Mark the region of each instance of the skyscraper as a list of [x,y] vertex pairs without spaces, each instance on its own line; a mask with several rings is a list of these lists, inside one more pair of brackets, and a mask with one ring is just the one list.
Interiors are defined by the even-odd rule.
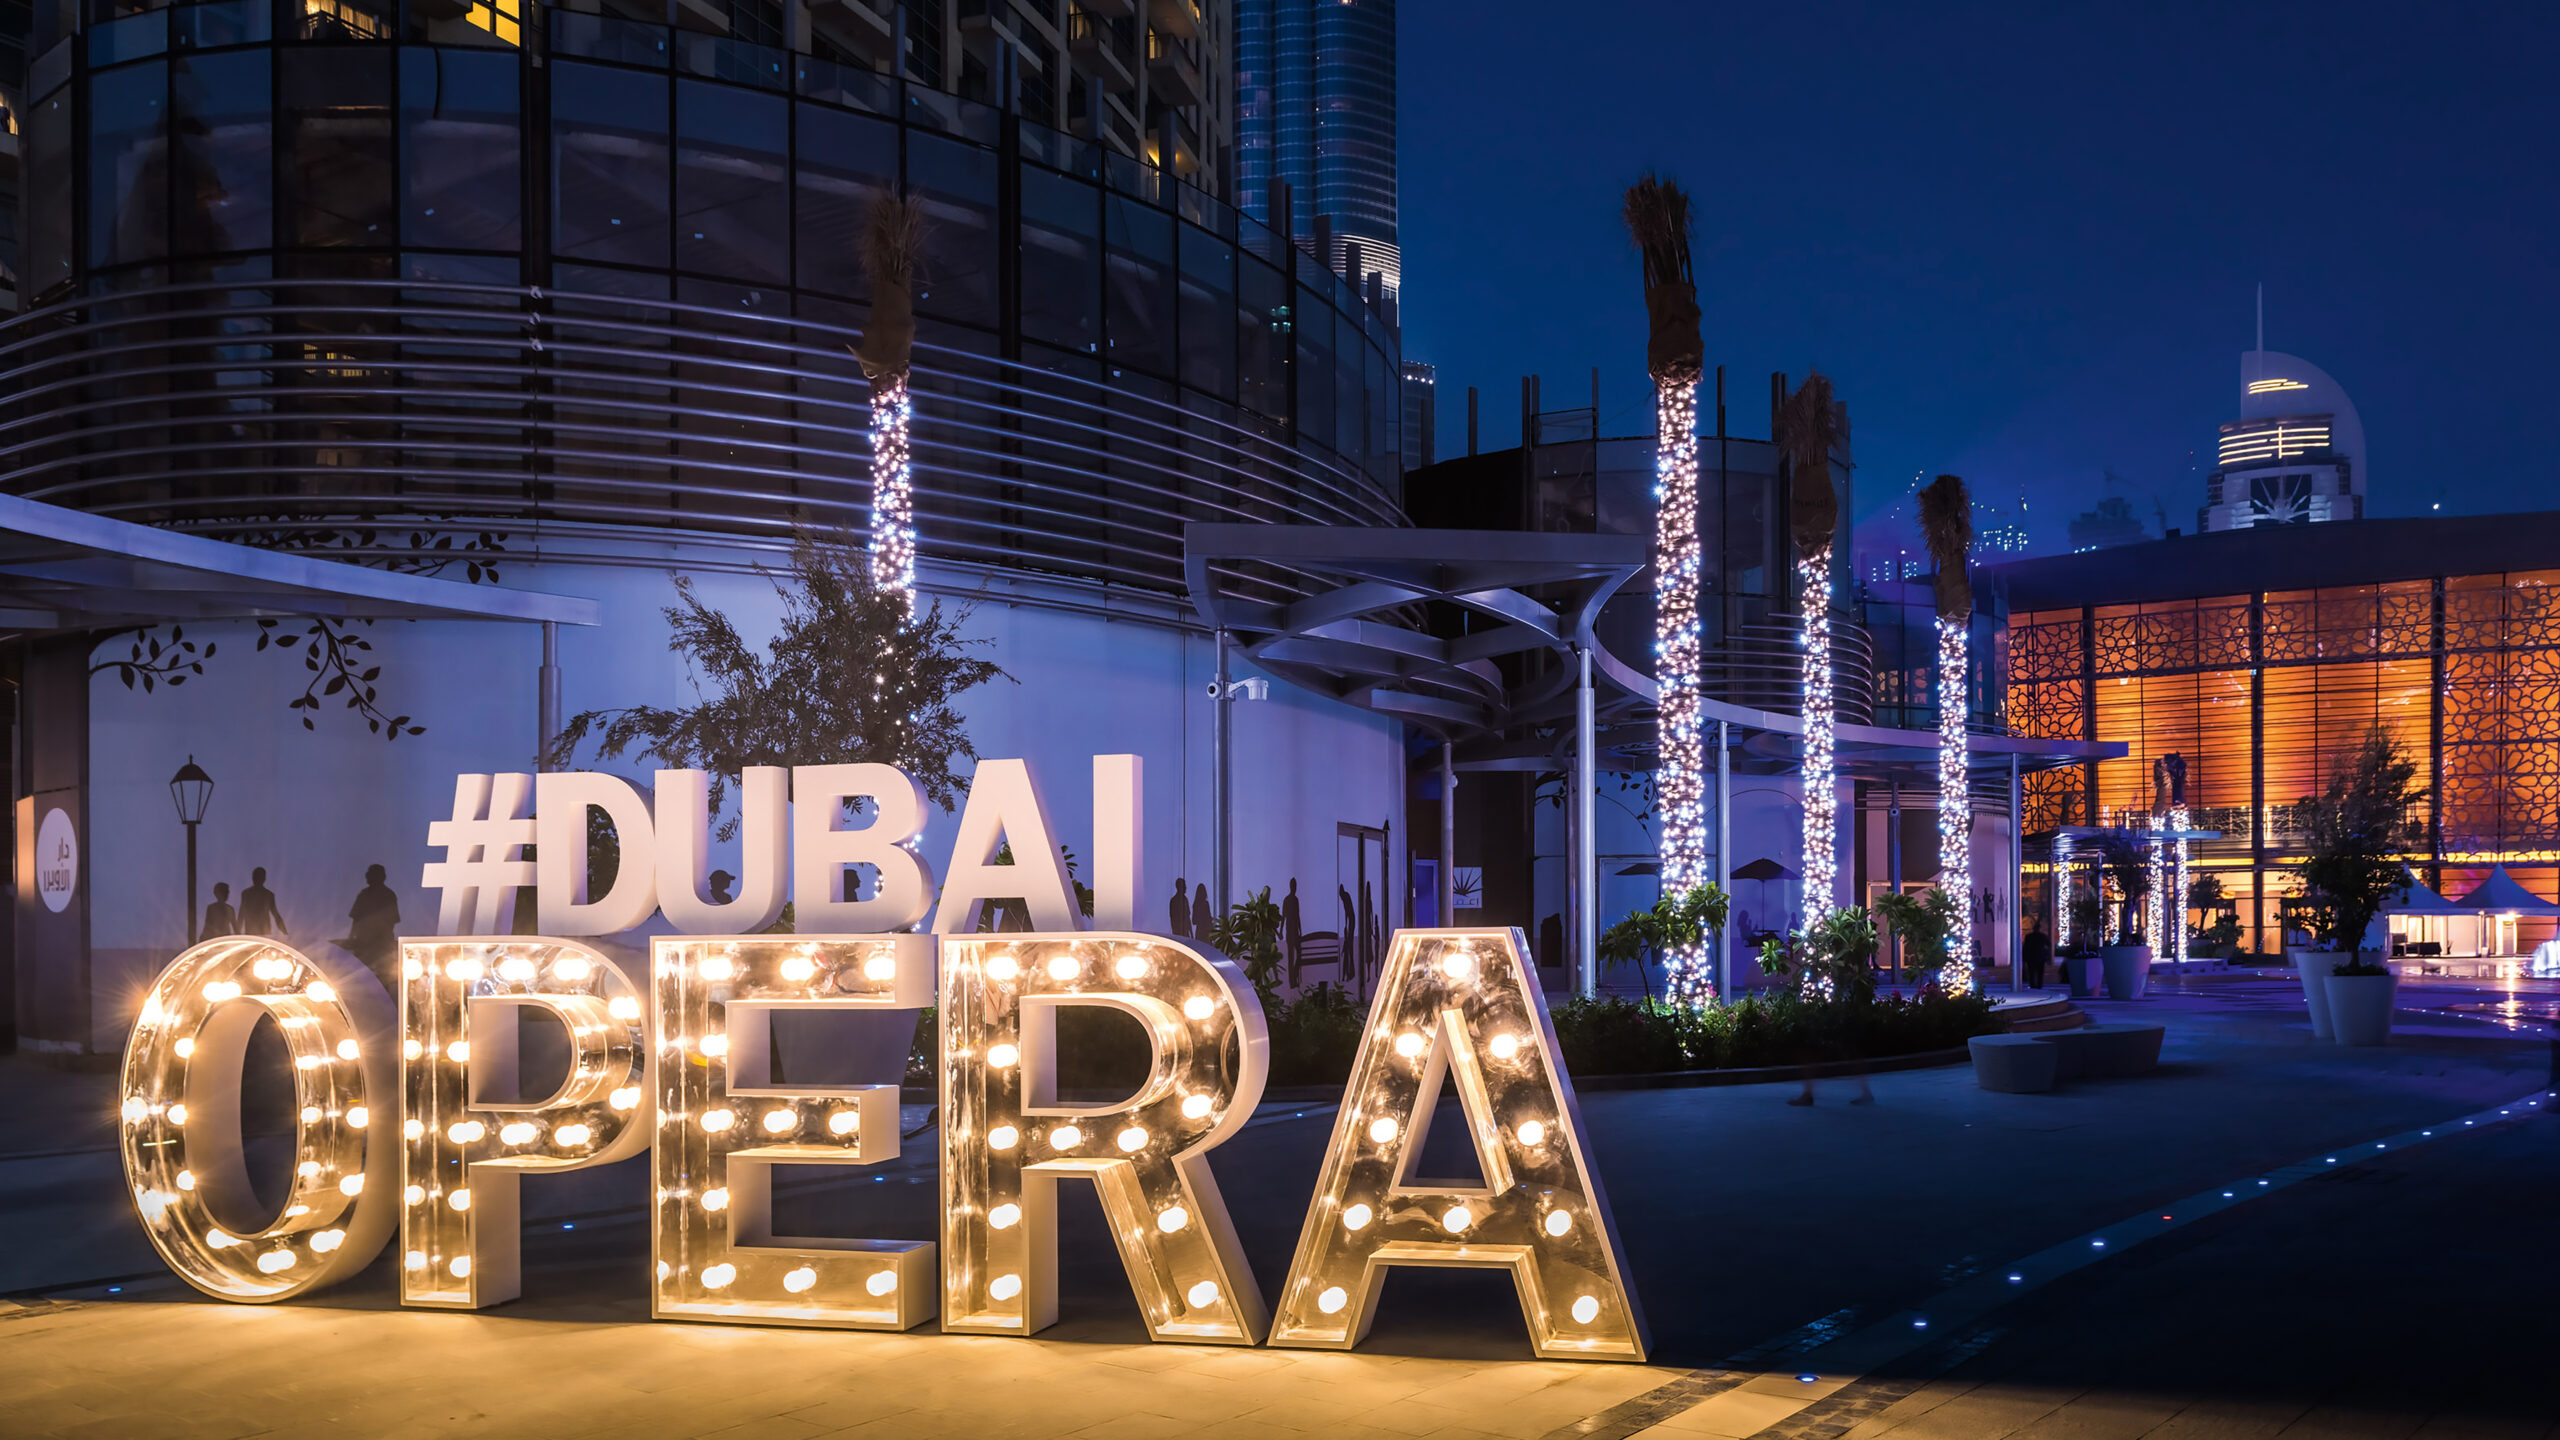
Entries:
[[1436,367],[1427,363],[1407,361],[1402,367],[1403,435],[1403,466],[1407,472],[1434,463],[1436,459],[1434,437],[1436,414]]
[[1247,213],[1315,248],[1329,267],[1344,273],[1377,271],[1388,294],[1401,289],[1396,158],[1395,0],[1238,0],[1235,8],[1237,204]]
[[2264,350],[2262,313],[2257,348],[2242,355],[2241,418],[2219,426],[2216,470],[2208,477],[2206,500],[2198,515],[2200,532],[2362,518],[2368,487],[2361,423],[2352,401],[2326,372],[2299,357]]

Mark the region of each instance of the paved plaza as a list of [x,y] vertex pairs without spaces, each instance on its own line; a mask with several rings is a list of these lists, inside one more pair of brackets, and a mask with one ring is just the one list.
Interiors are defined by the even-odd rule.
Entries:
[[[1787,1106],[1794,1085],[1586,1093],[1582,1106],[1656,1345],[1646,1367],[1534,1362],[1507,1281],[1475,1272],[1405,1271],[1389,1279],[1374,1336],[1353,1354],[1150,1345],[1090,1197],[1072,1186],[1061,1225],[1063,1321],[1033,1341],[657,1323],[648,1321],[639,1163],[526,1184],[525,1298],[478,1314],[401,1310],[385,1262],[344,1288],[278,1307],[204,1301],[161,1270],[123,1200],[110,1136],[112,1083],[6,1062],[0,1142],[0,1295],[0,1432],[11,1435],[1488,1436],[2546,1436],[2560,1433],[2546,1378],[2560,1268],[2535,1225],[2560,1195],[2560,1118],[2551,1115],[2552,1044],[2538,1020],[2560,987],[2412,983],[2394,1045],[2362,1052],[2312,1042],[2291,979],[2207,976],[2096,1013],[2168,1024],[2159,1072],[2025,1096],[1982,1093],[1962,1066],[1878,1075],[1872,1105],[1851,1105],[1855,1081],[1825,1081],[1813,1108]],[[1329,1106],[1271,1106],[1216,1156],[1221,1184],[1266,1292],[1285,1269],[1332,1115]],[[928,1133],[881,1171],[804,1183],[783,1200],[818,1231],[928,1239],[935,1200]]]

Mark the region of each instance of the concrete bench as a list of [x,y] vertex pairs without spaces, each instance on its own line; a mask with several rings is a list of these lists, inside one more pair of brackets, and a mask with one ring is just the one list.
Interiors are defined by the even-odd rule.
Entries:
[[2024,1037],[2056,1049],[2058,1079],[2129,1077],[2155,1069],[2166,1032],[2163,1024],[2135,1022],[2105,1022],[2073,1030],[2042,1033]]
[[1999,1034],[1970,1037],[1968,1045],[1980,1088],[1997,1093],[2038,1093],[2053,1089],[2061,1052],[2042,1042],[2043,1037],[2036,1034]]

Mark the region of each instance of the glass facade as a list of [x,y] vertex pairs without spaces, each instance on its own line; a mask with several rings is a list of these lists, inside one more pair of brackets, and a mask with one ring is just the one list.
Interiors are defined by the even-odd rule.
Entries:
[[[721,411],[782,418],[832,353],[829,385],[860,384],[837,329],[859,330],[868,311],[858,240],[872,198],[903,187],[927,216],[918,299],[922,444],[934,440],[935,392],[1040,414],[1044,389],[1061,405],[1122,413],[1121,394],[1231,438],[1200,451],[1210,469],[1250,450],[1253,471],[1349,477],[1370,493],[1352,506],[1391,517],[1402,455],[1399,337],[1345,283],[1257,222],[1129,157],[987,106],[827,59],[623,17],[499,4],[459,18],[252,0],[99,14],[54,47],[56,83],[28,107],[30,184],[41,197],[26,270],[32,312],[13,324],[13,344],[118,312],[66,306],[121,295],[153,311],[234,310],[262,297],[204,285],[262,284],[265,304],[310,303],[327,282],[456,284],[504,290],[468,304],[645,320],[612,302],[651,302],[773,322],[789,331],[777,376],[738,375],[719,389]],[[945,407],[958,431],[952,462],[970,483],[999,481],[1031,453],[1098,468],[1114,444],[1077,438],[1049,451]],[[438,449],[481,468],[556,469],[518,454]],[[268,369],[236,377],[247,388],[308,389],[309,374]],[[702,345],[703,325],[665,311],[667,351]],[[683,456],[703,443],[681,421],[661,447]],[[1106,517],[1108,487],[1089,475],[1079,485]],[[512,362],[535,367],[579,363],[543,350]],[[325,356],[371,343],[349,337],[308,346]],[[1161,508],[1134,519],[1178,530],[1179,515]],[[35,466],[0,480],[14,490],[40,483]],[[628,435],[602,435],[594,454],[628,448]],[[1150,482],[1183,493],[1178,463]],[[223,319],[215,328],[258,329],[278,322]],[[502,43],[517,20],[528,50]],[[114,475],[89,465],[80,484]]]
[[[2464,894],[2502,863],[2529,890],[2551,899],[2560,883],[2560,571],[2462,575],[2310,590],[2261,592],[2014,614],[2008,631],[2009,714],[2018,734],[2127,743],[2128,759],[2030,777],[2026,829],[2118,823],[2151,807],[2151,762],[2171,752],[2184,756],[2196,825],[2224,836],[2198,845],[2196,864],[2237,901],[2245,946],[2278,949],[2284,900],[2297,889],[2286,870],[2298,854],[2289,807],[2323,788],[2334,760],[2379,723],[2416,759],[2432,795],[2404,841],[2421,877],[2442,895]],[[2551,937],[2552,921],[2525,918],[2526,942]]]
[[1293,197],[1286,222],[1301,239],[1317,235],[1320,216],[1328,228],[1328,263],[1342,267],[1349,246],[1358,246],[1360,270],[1380,272],[1389,293],[1401,290],[1398,215],[1395,0],[1238,0],[1236,27],[1237,85],[1237,203],[1268,225],[1285,223],[1275,211],[1277,186],[1285,184]]

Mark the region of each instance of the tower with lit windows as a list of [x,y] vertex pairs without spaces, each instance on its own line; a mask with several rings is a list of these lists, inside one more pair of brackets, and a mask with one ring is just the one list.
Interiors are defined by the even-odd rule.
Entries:
[[2320,368],[2294,356],[2263,349],[2243,353],[2240,418],[2220,425],[2215,466],[2199,516],[2200,532],[2362,518],[2368,491],[2363,435],[2356,409],[2339,384]]

